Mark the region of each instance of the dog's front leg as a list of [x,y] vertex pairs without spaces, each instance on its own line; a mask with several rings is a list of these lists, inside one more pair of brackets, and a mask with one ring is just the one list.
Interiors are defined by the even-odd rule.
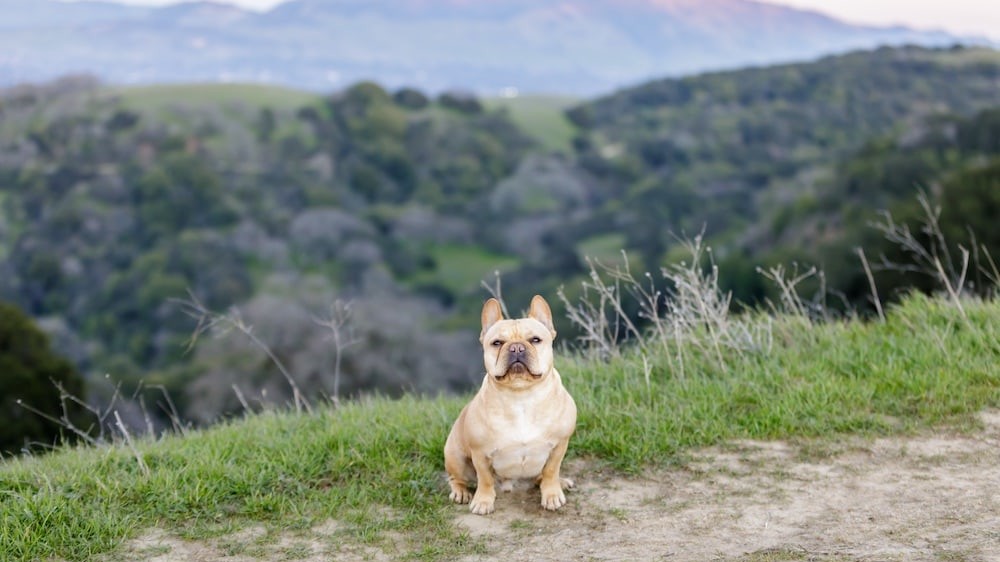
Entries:
[[481,451],[472,451],[471,455],[477,478],[477,487],[470,504],[470,512],[480,515],[486,515],[493,512],[496,497],[495,482],[489,460],[485,454]]
[[569,439],[567,438],[557,444],[550,454],[543,468],[539,483],[541,494],[541,506],[548,510],[557,510],[567,502],[563,489],[572,487],[573,483],[569,479],[564,480],[560,478],[560,471],[561,463],[567,451]]

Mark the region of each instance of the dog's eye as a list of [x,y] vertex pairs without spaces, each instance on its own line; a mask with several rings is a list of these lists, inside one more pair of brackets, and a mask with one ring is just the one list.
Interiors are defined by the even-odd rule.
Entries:
[[491,342],[491,345],[495,347],[499,347],[504,343],[500,340],[493,340],[495,341]]
[[534,344],[537,344],[542,342],[542,340],[541,338],[536,336],[530,339],[530,342]]

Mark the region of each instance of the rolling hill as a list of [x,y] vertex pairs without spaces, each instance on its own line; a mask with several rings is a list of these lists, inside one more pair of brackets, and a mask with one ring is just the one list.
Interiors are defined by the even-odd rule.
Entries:
[[[870,292],[851,247],[871,241],[863,235],[881,207],[914,218],[908,207],[922,187],[948,207],[940,216],[948,232],[964,237],[966,225],[998,257],[996,219],[1000,61],[994,50],[905,48],[850,53],[812,62],[657,80],[583,103],[561,98],[480,99],[452,94],[430,96],[413,89],[390,90],[366,81],[329,96],[258,85],[192,85],[132,88],[110,87],[80,77],[2,91],[0,108],[0,296],[29,313],[53,336],[54,346],[88,374],[94,397],[110,392],[104,374],[124,382],[129,393],[143,384],[168,387],[183,417],[205,423],[243,408],[232,387],[265,403],[288,399],[282,374],[223,315],[234,312],[273,351],[310,396],[461,390],[476,382],[475,326],[469,326],[486,295],[479,282],[502,275],[504,296],[511,302],[528,302],[533,294],[581,296],[587,256],[614,262],[627,249],[635,273],[655,272],[683,258],[678,237],[706,234],[726,289],[751,306],[776,296],[753,268],[796,261],[824,267],[828,291],[863,309]],[[188,290],[231,329],[187,347],[198,325]],[[349,314],[352,336],[335,371],[327,321]],[[552,298],[561,336],[571,342],[581,331],[565,321],[566,304]],[[875,275],[886,299],[917,283]],[[125,417],[142,425],[139,411]]]
[[[646,268],[669,260],[679,236],[705,232],[723,265],[746,270],[746,278],[758,278],[753,268],[764,263],[805,261],[835,272],[857,269],[850,244],[833,249],[825,243],[844,239],[845,231],[862,232],[880,209],[890,209],[902,200],[912,201],[920,190],[930,190],[967,164],[976,167],[996,155],[996,145],[987,140],[995,133],[983,133],[979,144],[968,142],[966,151],[959,150],[963,129],[993,123],[988,110],[1000,106],[1000,52],[982,49],[932,50],[908,47],[852,53],[803,64],[780,65],[653,81],[572,107],[567,114],[582,130],[575,142],[578,163],[602,184],[604,230],[625,235],[625,246],[646,256]],[[738,297],[751,303],[763,297],[746,286],[737,289]],[[857,164],[878,145],[878,163]],[[908,155],[915,146],[930,146],[927,154]]]

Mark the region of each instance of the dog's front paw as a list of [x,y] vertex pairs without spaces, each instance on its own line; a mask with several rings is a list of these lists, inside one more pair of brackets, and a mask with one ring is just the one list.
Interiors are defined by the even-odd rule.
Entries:
[[454,503],[463,504],[470,502],[473,496],[467,487],[452,483],[451,486],[451,492],[449,496]]
[[564,491],[569,490],[575,488],[575,483],[572,479],[566,478],[560,478],[560,482],[561,486]]
[[470,511],[475,514],[480,515],[487,515],[494,512],[495,508],[495,496],[491,497],[481,494],[477,493],[472,499],[470,505]]
[[560,483],[553,487],[543,487],[541,491],[542,493],[541,504],[544,509],[551,510],[556,510],[566,504],[566,498]]

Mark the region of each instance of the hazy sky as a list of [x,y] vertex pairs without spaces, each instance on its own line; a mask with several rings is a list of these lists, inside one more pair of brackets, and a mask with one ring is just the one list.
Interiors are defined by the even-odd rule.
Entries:
[[946,1],[914,0],[761,0],[768,3],[780,4],[819,11],[850,22],[878,25],[902,24],[910,27],[926,29],[944,29],[954,33],[978,35],[988,37],[995,41],[1000,41],[1000,0],[950,0]]
[[[850,22],[880,25],[903,24],[911,27],[929,29],[944,29],[955,33],[981,35],[1000,42],[1000,0],[955,0],[941,1],[919,0],[761,0],[775,4],[782,4],[820,11]],[[249,8],[263,10],[279,4],[284,0],[222,0]],[[117,0],[134,4],[158,5],[175,3],[181,0]]]

